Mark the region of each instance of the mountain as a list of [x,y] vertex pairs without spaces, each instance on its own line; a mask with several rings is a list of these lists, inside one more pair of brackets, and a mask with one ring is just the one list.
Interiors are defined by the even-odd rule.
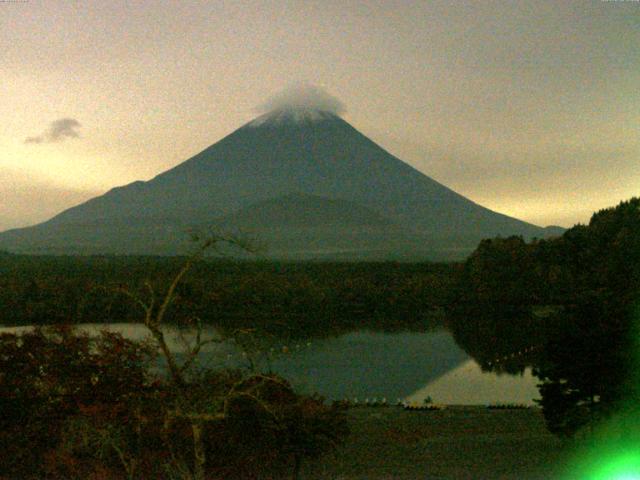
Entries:
[[325,111],[296,108],[276,110],[255,119],[193,157],[147,182],[138,181],[112,190],[66,211],[39,225],[0,233],[0,247],[14,252],[45,253],[92,253],[169,254],[184,252],[186,241],[185,231],[192,227],[214,224],[255,234],[271,244],[270,255],[278,257],[369,258],[460,258],[470,251],[481,238],[518,234],[527,237],[545,237],[555,232],[494,212],[471,201],[421,173],[384,150],[337,115]]

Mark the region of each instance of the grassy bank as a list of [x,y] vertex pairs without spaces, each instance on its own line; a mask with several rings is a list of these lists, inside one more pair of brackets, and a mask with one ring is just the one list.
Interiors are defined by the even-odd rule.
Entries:
[[304,479],[449,479],[490,480],[494,479],[543,480],[554,479],[562,454],[560,441],[546,431],[542,415],[538,409],[520,410],[488,410],[481,407],[451,407],[441,411],[413,412],[394,407],[381,408],[352,408],[348,412],[352,432],[346,444],[334,454],[306,468]]

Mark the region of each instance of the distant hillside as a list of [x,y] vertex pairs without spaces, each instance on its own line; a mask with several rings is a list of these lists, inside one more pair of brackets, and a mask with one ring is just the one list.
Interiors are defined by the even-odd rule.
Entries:
[[358,227],[371,226],[382,227],[389,226],[393,223],[372,210],[348,201],[298,193],[293,193],[287,195],[262,201],[243,208],[232,214],[223,218],[220,222],[222,226],[233,226],[243,228],[274,228],[291,227],[295,228],[332,227]]

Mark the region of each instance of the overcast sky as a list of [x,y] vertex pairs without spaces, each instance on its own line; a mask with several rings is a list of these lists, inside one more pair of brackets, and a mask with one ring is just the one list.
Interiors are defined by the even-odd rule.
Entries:
[[0,3],[0,229],[34,223],[115,186],[148,179],[195,154],[253,118],[267,99],[293,83],[317,84],[347,107],[343,117],[392,153],[429,176],[484,206],[540,225],[586,223],[592,211],[640,194],[640,2],[632,1],[375,1],[156,1],[80,1],[28,0]]

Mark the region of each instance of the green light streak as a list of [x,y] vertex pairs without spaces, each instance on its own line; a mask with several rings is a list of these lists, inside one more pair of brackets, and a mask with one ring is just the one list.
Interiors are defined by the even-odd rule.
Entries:
[[637,450],[634,452],[620,452],[612,458],[604,461],[604,464],[595,468],[593,472],[587,477],[590,480],[640,480],[640,455]]
[[579,447],[567,470],[568,474],[562,480],[640,480],[640,326],[640,307],[635,316],[636,320],[632,329],[635,340],[634,354],[632,361],[635,366],[630,381],[630,397],[619,413],[596,427],[592,436]]

